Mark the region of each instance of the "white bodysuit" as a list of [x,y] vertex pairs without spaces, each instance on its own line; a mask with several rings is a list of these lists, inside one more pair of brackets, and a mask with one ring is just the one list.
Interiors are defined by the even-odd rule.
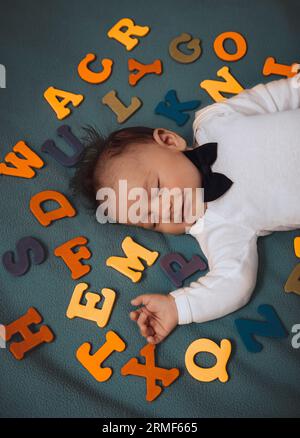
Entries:
[[207,208],[203,216],[191,227],[189,233],[196,238],[208,262],[209,272],[189,285],[171,292],[177,306],[180,324],[209,321],[226,315],[242,307],[249,301],[256,284],[258,263],[257,238],[280,230],[285,231],[300,228],[300,73],[291,78],[276,80],[247,89],[235,96],[224,101],[210,105],[196,113],[193,127],[195,139],[198,145],[210,142],[218,142],[217,159],[211,167],[213,172],[221,172],[233,181],[232,185],[220,198],[207,203]]

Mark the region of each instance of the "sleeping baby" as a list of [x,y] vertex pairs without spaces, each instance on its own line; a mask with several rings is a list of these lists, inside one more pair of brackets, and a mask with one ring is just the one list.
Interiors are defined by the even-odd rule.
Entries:
[[[189,148],[185,139],[173,131],[161,128],[131,127],[112,132],[108,137],[103,137],[93,127],[87,127],[87,144],[70,185],[73,190],[73,195],[82,194],[90,201],[91,208],[96,212],[102,205],[102,217],[107,210],[111,222],[128,224],[163,233],[181,234],[186,233],[197,239],[203,253],[207,257],[209,272],[187,286],[172,291],[168,294],[143,294],[130,301],[137,308],[130,313],[130,318],[137,323],[141,333],[149,343],[158,343],[168,336],[177,325],[205,322],[222,317],[239,309],[248,302],[256,285],[258,265],[257,238],[274,232],[298,229],[300,225],[300,72],[291,77],[259,84],[228,99],[208,106],[196,112],[193,127],[194,138],[193,147]],[[128,197],[129,190],[140,188],[146,193],[156,194],[157,203],[147,201],[143,203],[143,213],[137,221],[125,213],[131,210],[133,197]],[[184,196],[173,196],[173,202],[164,202],[161,193],[175,188],[179,194],[188,189],[191,195],[187,203]],[[99,190],[105,188],[113,189],[115,205],[110,209],[106,198],[99,195]],[[126,190],[120,190],[120,181],[126,182]]]

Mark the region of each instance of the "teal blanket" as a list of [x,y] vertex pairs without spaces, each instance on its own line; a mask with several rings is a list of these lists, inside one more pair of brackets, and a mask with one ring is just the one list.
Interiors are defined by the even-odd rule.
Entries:
[[[8,349],[0,349],[0,417],[193,417],[298,417],[300,412],[300,350],[292,347],[292,326],[300,322],[300,296],[284,293],[284,284],[298,261],[292,244],[299,231],[277,233],[258,239],[259,269],[257,285],[250,303],[242,309],[221,319],[205,323],[180,326],[156,349],[156,361],[160,367],[180,369],[180,377],[153,402],[146,402],[145,379],[134,376],[121,376],[120,369],[133,357],[139,357],[139,351],[146,343],[129,317],[131,299],[141,293],[168,293],[175,288],[160,268],[159,261],[145,269],[142,280],[137,284],[106,265],[106,259],[112,255],[122,255],[121,242],[128,235],[141,244],[164,255],[176,251],[190,259],[194,253],[204,257],[196,241],[188,235],[172,236],[115,224],[101,225],[87,212],[78,199],[72,198],[67,184],[75,169],[62,166],[49,155],[42,152],[41,147],[47,139],[53,139],[66,154],[71,151],[55,131],[65,123],[70,125],[75,135],[81,137],[83,124],[94,124],[106,133],[120,128],[114,113],[100,101],[110,90],[115,90],[126,105],[133,96],[138,96],[144,104],[123,126],[143,125],[173,129],[192,142],[193,111],[186,125],[178,127],[173,120],[155,114],[155,107],[170,89],[175,89],[180,101],[201,99],[201,108],[214,102],[198,84],[205,79],[217,79],[216,72],[225,64],[245,89],[278,78],[275,74],[265,78],[262,72],[265,59],[272,55],[279,63],[289,65],[299,61],[300,34],[299,25],[300,4],[295,0],[233,0],[139,1],[55,0],[44,2],[33,0],[3,0],[1,4],[0,25],[0,63],[6,67],[6,88],[0,88],[1,162],[19,140],[25,141],[45,162],[32,179],[0,175],[1,255],[8,251],[15,251],[16,243],[25,236],[31,236],[41,241],[46,249],[46,260],[38,265],[33,264],[24,276],[12,276],[1,263],[0,323],[8,324],[25,314],[30,307],[36,308],[55,335],[54,341],[27,352],[23,360],[17,361]],[[226,384],[216,381],[208,383],[195,380],[185,368],[185,353],[189,345],[198,338],[208,338],[218,343],[225,338],[231,341],[233,350],[228,365],[229,380]],[[81,318],[68,319],[66,313],[75,285],[84,280],[93,292],[109,287],[116,291],[117,299],[108,325],[101,330],[95,323]],[[259,353],[248,353],[233,323],[238,318],[261,319],[256,310],[260,304],[270,304],[275,308],[289,335],[283,339],[259,338],[265,348]],[[113,369],[113,376],[104,383],[97,382],[76,359],[76,350],[85,342],[91,342],[94,353],[102,345],[108,330],[117,332],[127,345],[125,352],[112,354],[105,364]],[[30,211],[29,204],[33,195],[44,190],[56,190],[66,195],[77,211],[77,216],[54,221],[49,227],[43,227]],[[89,273],[77,280],[72,280],[70,271],[61,258],[54,256],[54,248],[78,236],[86,237],[92,257],[84,263],[92,266]],[[86,84],[77,74],[77,66],[87,53],[96,53],[97,59],[112,58],[114,62],[111,78],[99,85]],[[131,17],[137,24],[150,26],[151,30],[130,53],[116,40],[108,38],[107,33],[118,20]],[[218,58],[213,49],[213,42],[218,35],[228,31],[240,32],[248,42],[247,54],[237,62],[226,62]],[[84,95],[85,99],[65,120],[59,121],[42,95],[49,86]],[[200,58],[191,64],[180,64],[170,57],[168,50],[171,40],[185,31],[201,40],[202,53]],[[128,84],[128,58],[133,58],[146,64],[160,58],[163,64],[163,75],[147,75],[134,88]],[[214,360],[210,355],[201,354],[196,361],[212,367]],[[228,40],[227,50],[234,52],[234,45]],[[185,284],[196,278],[196,273]]]

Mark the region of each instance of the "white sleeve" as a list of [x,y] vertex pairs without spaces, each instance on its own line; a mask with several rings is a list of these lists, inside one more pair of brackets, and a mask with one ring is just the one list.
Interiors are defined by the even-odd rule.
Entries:
[[209,272],[196,281],[191,283],[189,287],[183,287],[169,293],[175,298],[179,319],[179,324],[188,324],[194,322],[200,323],[222,317],[242,307],[249,301],[256,284],[258,263],[257,244],[257,234],[248,228],[231,224],[223,226],[217,224],[203,236],[197,238],[208,261]]
[[[211,105],[205,108],[202,113],[202,118],[203,118],[219,106],[218,110],[225,113],[237,112],[246,115],[252,115],[291,110],[300,108],[300,72],[294,76],[289,78],[283,78],[271,81],[265,84],[262,83],[258,84],[252,88],[244,90],[238,94],[226,100]],[[208,112],[204,112],[207,108]]]
[[233,113],[245,115],[253,115],[283,111],[292,110],[300,108],[300,72],[290,78],[284,78],[271,81],[265,84],[261,83],[252,88],[246,89],[234,96],[223,101],[214,103],[196,112],[193,124],[194,138],[195,143],[196,131],[202,127],[204,122],[206,123],[216,115],[227,115]]

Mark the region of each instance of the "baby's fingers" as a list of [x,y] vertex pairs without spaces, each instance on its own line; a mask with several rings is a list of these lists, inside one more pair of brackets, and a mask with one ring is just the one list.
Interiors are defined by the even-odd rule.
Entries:
[[137,323],[140,329],[140,331],[141,335],[145,337],[154,334],[153,328],[148,324],[148,316],[144,313],[142,311],[138,318]]
[[136,321],[137,321],[138,318],[141,312],[141,309],[135,311],[131,311],[129,315],[131,319],[131,320]]
[[164,339],[158,335],[154,333],[154,332],[153,330],[153,335],[151,335],[147,336],[147,342],[151,344],[157,344],[159,343]]

